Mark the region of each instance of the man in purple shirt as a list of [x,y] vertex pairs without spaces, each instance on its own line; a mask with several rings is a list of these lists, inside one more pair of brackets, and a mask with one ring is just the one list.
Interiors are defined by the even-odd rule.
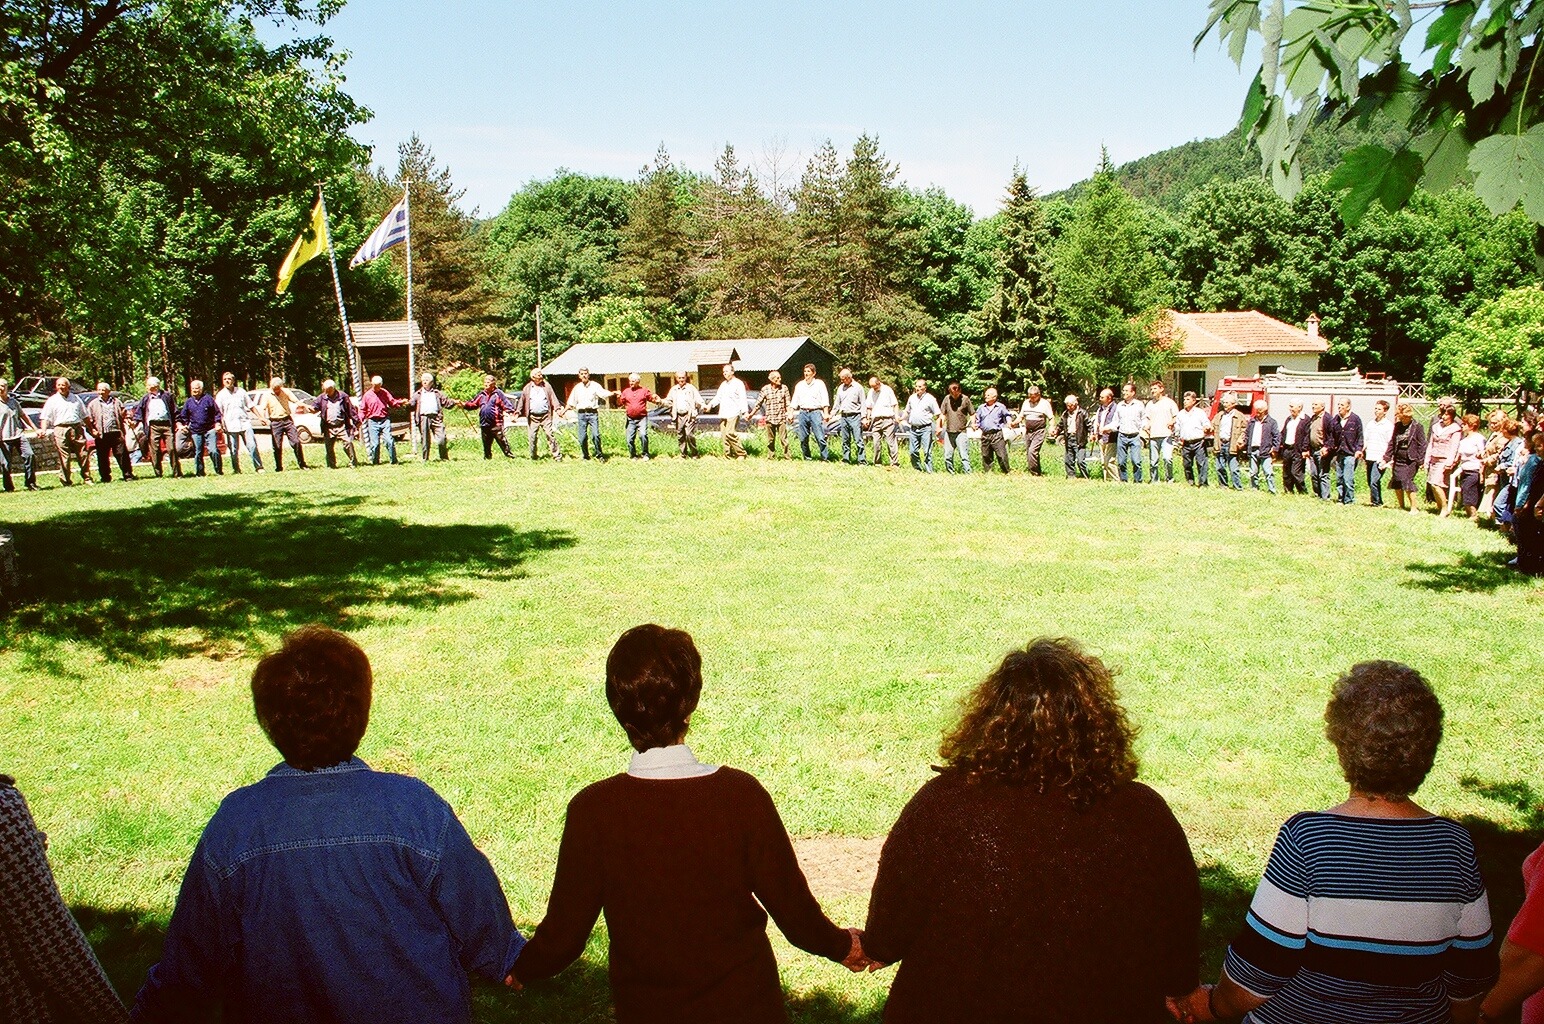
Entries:
[[368,456],[371,465],[378,465],[380,460],[380,449],[383,441],[391,463],[397,465],[398,461],[390,421],[390,409],[408,404],[405,399],[397,399],[385,388],[381,376],[374,376],[360,400],[360,411],[364,420]]
[[190,394],[179,411],[178,419],[187,427],[192,439],[197,476],[205,475],[204,461],[206,449],[210,457],[216,474],[223,475],[222,460],[216,437],[216,428],[220,421],[219,409],[213,397],[204,391],[204,383],[200,380],[193,380],[190,384]]
[[981,433],[983,472],[990,472],[995,460],[1004,474],[1008,473],[1008,458],[1006,441],[1002,433],[1012,415],[1006,405],[998,401],[998,390],[990,386],[984,393],[984,403],[975,412],[975,422]]

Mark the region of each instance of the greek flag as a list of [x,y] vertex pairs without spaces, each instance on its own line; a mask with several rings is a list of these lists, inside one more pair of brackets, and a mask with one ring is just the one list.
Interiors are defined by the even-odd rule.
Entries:
[[408,236],[408,214],[405,198],[392,208],[351,259],[349,266],[353,269],[376,258],[389,248],[405,241]]

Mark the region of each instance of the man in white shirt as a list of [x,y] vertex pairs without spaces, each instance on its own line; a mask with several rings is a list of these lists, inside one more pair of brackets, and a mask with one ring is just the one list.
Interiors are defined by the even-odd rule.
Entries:
[[1303,402],[1289,402],[1288,415],[1282,424],[1281,452],[1283,485],[1284,492],[1288,494],[1303,494],[1307,493],[1305,472],[1306,454],[1308,447],[1310,423],[1303,411]]
[[865,462],[863,421],[863,412],[866,401],[865,389],[854,380],[853,370],[843,366],[839,372],[839,382],[835,402],[835,412],[838,418],[838,430],[841,443],[841,460],[850,464],[859,465]]
[[40,411],[39,424],[43,430],[52,432],[53,442],[58,453],[60,479],[65,486],[72,485],[71,470],[72,459],[78,464],[82,481],[92,484],[85,447],[87,410],[83,401],[72,394],[70,381],[64,376],[55,380],[55,393],[48,398]]
[[807,461],[812,458],[810,440],[813,435],[818,441],[819,459],[826,462],[830,456],[825,429],[825,418],[831,403],[826,385],[816,377],[816,366],[807,363],[803,369],[803,378],[794,388],[792,402],[796,417],[795,426],[803,459]]
[[1159,468],[1161,461],[1166,471],[1166,482],[1174,482],[1173,464],[1174,430],[1179,411],[1173,400],[1167,395],[1165,385],[1155,380],[1150,386],[1150,398],[1144,409],[1144,431],[1146,435],[1150,467],[1150,483],[1159,483]]
[[562,457],[554,428],[555,419],[562,414],[562,408],[552,386],[545,380],[543,372],[538,368],[530,371],[528,384],[522,389],[520,401],[521,410],[527,418],[529,457],[534,461],[538,458],[538,434],[544,432],[552,461],[560,461]]
[[663,401],[670,411],[677,435],[678,445],[678,457],[697,457],[699,453],[696,441],[695,428],[698,413],[708,408],[699,391],[690,381],[687,371],[678,371],[669,392]]
[[930,473],[935,471],[933,456],[933,442],[941,411],[936,399],[927,391],[927,381],[918,378],[915,382],[913,392],[909,397],[904,412],[910,435],[909,452],[913,469]]
[[865,426],[872,434],[872,464],[878,465],[882,452],[887,453],[887,467],[894,469],[898,463],[898,446],[896,432],[896,418],[899,411],[898,399],[892,387],[882,383],[879,377],[873,375],[869,381],[869,388],[865,396],[863,413]]
[[738,420],[749,411],[749,403],[744,383],[736,377],[733,365],[727,364],[722,367],[723,380],[716,392],[714,398],[707,403],[708,408],[718,407],[721,419],[720,426],[721,440],[726,458],[745,459],[746,453],[739,438]]
[[[1127,382],[1122,389],[1122,400],[1115,405],[1116,441],[1116,456],[1120,481],[1141,483],[1143,457],[1141,440],[1146,412],[1144,404],[1136,399],[1136,386]],[[1128,479],[1128,468],[1131,475]]]
[[25,489],[31,491],[40,490],[35,479],[33,453],[26,431],[34,426],[16,398],[10,394],[8,381],[0,378],[0,477],[5,491],[15,490],[12,475],[19,471],[22,475]]
[[578,371],[578,381],[570,391],[568,397],[568,407],[576,412],[578,436],[582,459],[591,459],[591,446],[593,446],[593,457],[598,461],[604,459],[601,447],[600,422],[600,411],[613,393],[600,384],[590,379],[589,368],[581,367]]
[[1117,451],[1118,421],[1114,391],[1107,387],[1099,391],[1098,402],[1094,418],[1094,431],[1101,450],[1102,479],[1107,482],[1114,481],[1117,477]]
[[214,397],[220,416],[221,429],[225,439],[227,452],[234,472],[240,473],[239,450],[242,444],[246,446],[254,471],[262,474],[263,468],[256,444],[255,435],[248,408],[249,404],[248,392],[237,386],[233,372],[225,372],[222,376],[222,386]]
[[1385,461],[1393,434],[1394,421],[1389,415],[1389,402],[1379,399],[1374,406],[1374,419],[1363,424],[1363,455],[1370,492],[1370,502],[1373,507],[1382,507],[1381,479],[1391,462]]
[[1186,484],[1206,488],[1209,484],[1209,469],[1206,451],[1207,432],[1210,425],[1210,420],[1206,410],[1198,405],[1198,397],[1194,391],[1186,391],[1183,397],[1183,406],[1176,418],[1176,433],[1180,442],[1183,474]]
[[442,390],[436,386],[434,373],[426,372],[421,375],[421,385],[414,393],[410,403],[416,444],[422,461],[429,462],[431,446],[436,447],[441,461],[448,461],[448,444],[445,431],[444,412],[450,402]]
[[1037,385],[1030,385],[1019,413],[1019,423],[1024,428],[1028,471],[1034,475],[1042,475],[1041,452],[1048,428],[1055,416],[1051,403],[1043,397],[1042,389]]

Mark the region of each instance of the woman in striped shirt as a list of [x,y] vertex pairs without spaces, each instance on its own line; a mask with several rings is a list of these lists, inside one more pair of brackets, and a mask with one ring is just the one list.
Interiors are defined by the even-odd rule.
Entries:
[[1476,1021],[1481,997],[1496,979],[1497,963],[1488,902],[1471,838],[1461,825],[1423,810],[1410,799],[1431,768],[1442,731],[1442,708],[1427,682],[1413,669],[1392,661],[1359,663],[1337,682],[1326,712],[1327,736],[1335,746],[1351,792],[1348,799],[1327,811],[1294,814],[1281,829],[1241,931],[1228,949],[1220,981],[1171,1004],[1171,1012],[1187,1023],[1242,1016],[1251,1024],[1439,1024]]

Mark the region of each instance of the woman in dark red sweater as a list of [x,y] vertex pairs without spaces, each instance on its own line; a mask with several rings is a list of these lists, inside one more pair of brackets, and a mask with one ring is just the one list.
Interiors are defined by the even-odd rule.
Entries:
[[833,925],[811,893],[771,798],[753,777],[735,769],[701,764],[683,741],[701,690],[701,658],[688,633],[646,624],[625,632],[608,656],[606,690],[609,704],[636,751],[627,772],[589,785],[570,802],[547,914],[516,962],[512,981],[525,982],[553,976],[580,956],[599,914],[604,911],[610,940],[609,970],[617,1024],[781,1024],[787,1020],[776,962],[765,930],[768,912],[792,944],[860,971],[866,965],[856,932]]
[[1062,1022],[1129,1024],[1168,1021],[1164,997],[1191,992],[1198,978],[1201,907],[1198,877],[1184,833],[1160,795],[1135,780],[1139,766],[1131,751],[1133,731],[1116,699],[1110,671],[1070,640],[1041,639],[1012,654],[966,699],[963,716],[942,745],[943,768],[908,803],[884,845],[861,944],[874,962],[901,962],[884,1014],[885,1022]]

